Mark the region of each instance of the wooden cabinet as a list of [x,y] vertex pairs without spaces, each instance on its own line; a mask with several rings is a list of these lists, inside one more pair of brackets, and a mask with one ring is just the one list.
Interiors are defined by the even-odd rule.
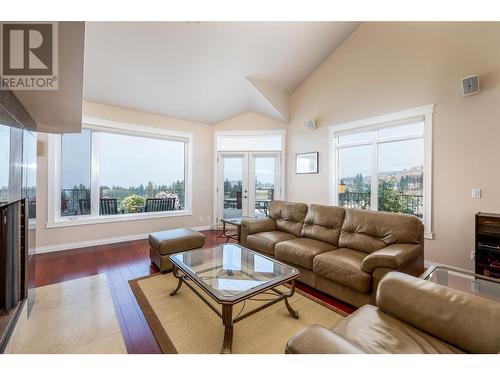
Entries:
[[478,213],[475,219],[475,273],[489,277],[500,278],[500,214]]

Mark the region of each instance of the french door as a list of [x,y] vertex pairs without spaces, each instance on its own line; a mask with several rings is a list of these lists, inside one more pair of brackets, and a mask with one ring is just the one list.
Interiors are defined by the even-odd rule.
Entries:
[[282,199],[281,178],[281,152],[219,152],[218,157],[217,205],[218,209],[217,220],[240,217],[254,217],[265,216],[268,204],[272,199]]

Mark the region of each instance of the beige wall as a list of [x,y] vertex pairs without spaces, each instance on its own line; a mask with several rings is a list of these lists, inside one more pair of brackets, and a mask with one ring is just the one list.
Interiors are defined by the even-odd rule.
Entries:
[[38,157],[37,226],[37,247],[53,246],[60,244],[65,244],[142,234],[164,229],[180,227],[197,227],[211,225],[212,215],[212,202],[210,193],[213,185],[212,158],[206,158],[213,153],[213,129],[208,125],[147,113],[90,102],[84,102],[84,115],[97,118],[185,132],[193,133],[193,216],[188,216],[129,221],[46,229],[45,225],[47,221],[47,149],[46,145],[47,135],[40,133],[39,140],[46,146],[41,148],[45,151]]
[[[334,124],[435,103],[433,142],[433,229],[436,239],[426,241],[425,258],[429,260],[465,268],[474,267],[469,255],[474,245],[473,233],[474,215],[477,211],[500,212],[500,177],[496,165],[500,157],[500,23],[363,23],[292,96],[292,120],[287,133],[288,160],[292,160],[296,152],[320,151],[320,173],[316,175],[295,175],[292,167],[288,168],[287,181],[287,199],[296,201],[328,203],[328,126]],[[474,73],[481,74],[481,93],[470,97],[461,97],[460,78]],[[317,118],[319,127],[316,131],[306,130],[302,122],[308,117]],[[483,188],[483,198],[478,200],[471,199],[471,188]]]

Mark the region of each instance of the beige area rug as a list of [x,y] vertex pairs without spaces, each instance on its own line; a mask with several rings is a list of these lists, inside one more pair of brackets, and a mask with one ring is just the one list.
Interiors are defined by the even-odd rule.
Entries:
[[[220,353],[223,339],[223,330],[222,320],[191,290],[184,284],[174,297],[168,295],[178,284],[172,273],[167,274],[157,274],[129,281],[130,285],[163,353],[200,354]],[[283,301],[269,307],[235,324],[234,329],[232,352],[236,354],[258,353],[263,354],[283,353],[287,341],[299,330],[307,325],[318,323],[331,328],[347,314],[296,289],[294,296],[289,300],[292,307],[299,312],[299,319],[295,319],[290,316]],[[241,303],[234,306],[233,316],[237,315],[241,309],[245,312],[265,302],[249,301],[245,304]],[[221,307],[214,302],[215,307]]]
[[82,278],[42,287],[36,288],[36,299],[29,319],[18,323],[9,344],[9,353],[18,354],[24,353],[59,354],[69,353],[78,354],[126,354],[127,352],[116,316],[106,275],[100,274],[94,276]]

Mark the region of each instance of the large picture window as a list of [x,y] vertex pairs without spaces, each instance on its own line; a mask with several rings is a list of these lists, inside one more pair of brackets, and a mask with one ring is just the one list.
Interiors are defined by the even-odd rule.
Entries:
[[333,168],[333,203],[344,207],[412,214],[424,221],[427,238],[431,238],[430,224],[431,186],[431,148],[430,139],[432,108],[422,106],[422,108],[331,127]]
[[64,223],[79,223],[133,219],[160,216],[178,215],[189,211],[189,198],[187,193],[189,148],[191,141],[191,137],[173,136],[132,131],[122,131],[89,127],[78,134],[52,135],[51,149],[55,165],[60,168],[53,168],[53,224]]

